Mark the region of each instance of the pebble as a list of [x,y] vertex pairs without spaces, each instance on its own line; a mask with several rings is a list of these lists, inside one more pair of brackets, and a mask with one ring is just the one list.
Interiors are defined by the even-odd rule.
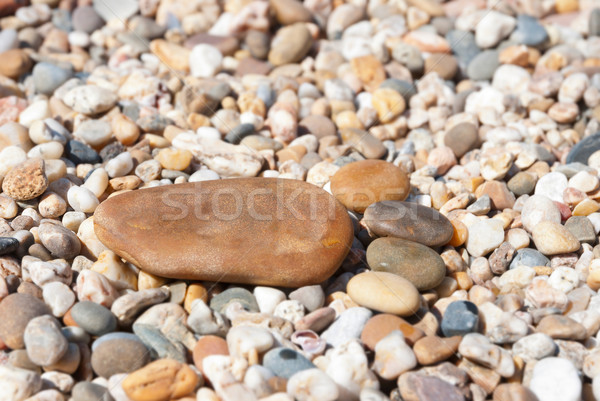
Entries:
[[115,105],[118,99],[117,95],[109,90],[99,86],[93,85],[84,85],[75,87],[65,94],[63,102],[77,112],[89,115],[95,115],[109,110]]
[[400,330],[403,334],[407,343],[411,345],[416,344],[417,341],[426,334],[420,329],[413,326],[403,319],[395,315],[382,313],[374,316],[368,320],[361,334],[361,340],[369,349],[374,350],[376,345],[379,341],[390,333],[395,330]]
[[395,274],[387,272],[365,272],[355,276],[348,282],[347,289],[348,294],[354,302],[362,306],[381,312],[395,314],[401,316],[409,316],[413,314],[418,310],[420,302],[418,290],[411,282],[404,278]]
[[45,315],[32,318],[27,325],[23,335],[25,345],[29,359],[38,366],[46,366],[56,364],[63,356],[67,352],[68,342],[61,332],[59,322],[52,316]]
[[370,232],[378,236],[385,237],[390,236],[412,241],[431,247],[440,246],[449,242],[454,232],[452,225],[449,220],[435,209],[414,203],[394,201],[384,201],[371,204],[364,212],[362,223],[366,225]]
[[406,175],[401,169],[389,163],[379,160],[364,160],[347,164],[338,170],[331,178],[331,191],[336,198],[349,209],[361,213],[371,204],[382,201],[402,201],[407,197],[410,184]]
[[582,386],[577,370],[573,364],[567,359],[555,357],[549,357],[538,362],[534,367],[529,387],[539,401],[575,401],[580,399]]
[[38,392],[42,387],[42,380],[39,374],[29,370],[13,367],[9,365],[2,365],[0,368],[0,385],[3,390],[7,400],[24,400]]
[[73,305],[76,299],[75,293],[66,284],[59,282],[51,282],[44,285],[42,289],[43,291],[43,300],[51,309],[52,315],[58,318],[63,317],[66,313]]
[[19,293],[15,294],[11,294],[5,298],[0,303],[0,320],[4,322],[0,329],[0,339],[8,346],[13,349],[20,349],[25,347],[23,336],[29,322],[33,319],[39,316],[50,314],[50,310],[43,302],[32,295]]
[[192,50],[189,57],[190,71],[193,77],[208,78],[214,76],[220,68],[223,60],[223,56],[218,48],[208,44],[197,44]]
[[50,95],[59,87],[67,81],[73,76],[73,71],[69,68],[65,68],[53,63],[45,62],[39,62],[34,66],[32,71],[33,81],[36,91],[43,94]]
[[543,333],[534,333],[520,339],[513,344],[512,350],[513,354],[518,356],[525,360],[540,360],[555,355],[557,351],[557,346],[551,337]]
[[500,64],[499,59],[499,52],[496,50],[485,50],[473,57],[469,63],[467,69],[467,74],[470,79],[478,81],[485,80],[489,80],[493,77],[494,73]]
[[600,149],[600,133],[595,133],[595,134],[587,136],[580,141],[574,146],[571,149],[567,156],[566,161],[567,164],[577,162],[587,165],[589,157],[595,152]]
[[79,239],[74,232],[58,224],[47,224],[40,224],[38,231],[38,235],[41,242],[48,251],[50,251],[53,257],[67,259],[71,259],[78,255],[81,248],[81,244]]
[[441,324],[441,330],[446,337],[450,337],[458,335],[462,336],[477,331],[479,323],[478,309],[476,305],[471,302],[459,300],[449,304],[445,311]]
[[295,23],[295,24],[287,26],[279,30],[272,42],[268,57],[269,62],[276,66],[298,62],[308,53],[313,42],[310,32],[306,27],[304,23]]
[[[315,213],[330,207],[331,199],[324,191],[311,185],[288,180],[283,187],[274,179],[237,180],[240,196],[259,187],[273,194],[279,193],[288,194],[301,187],[305,196],[296,199],[293,209],[277,211],[285,218],[271,221],[253,220],[250,213],[257,212],[262,215],[277,210],[277,198],[271,195],[254,204],[254,210],[244,209],[243,205],[238,219],[231,221],[231,209],[225,209],[208,221],[205,229],[215,233],[211,238],[188,237],[190,243],[185,245],[186,253],[177,252],[171,255],[177,268],[169,272],[164,270],[165,264],[146,253],[146,246],[156,251],[155,235],[160,235],[155,229],[167,228],[168,232],[188,230],[188,224],[197,224],[194,220],[178,218],[181,213],[160,201],[162,196],[169,197],[169,188],[152,188],[139,193],[127,193],[103,202],[95,212],[94,220],[96,235],[106,244],[119,251],[120,255],[148,272],[173,277],[220,280],[269,285],[298,286],[320,283],[335,271],[348,251],[352,236],[352,228],[345,212],[337,205],[332,209],[336,218],[324,226],[318,221],[291,220],[292,213]],[[271,265],[263,263],[263,255],[271,247],[261,245],[261,241],[270,241],[268,236],[254,236],[255,232],[263,230],[268,225],[271,231],[274,223],[284,224],[289,235],[289,244],[301,239],[306,252],[314,257],[310,260],[297,253],[297,248],[290,249],[297,262],[292,263],[288,253],[280,253],[290,270],[283,272],[276,258],[270,258]],[[223,259],[210,270],[198,271],[195,248],[202,250],[205,260],[212,261],[233,243],[229,222],[240,224],[242,218],[247,220],[248,228],[237,233],[240,243],[245,243],[251,237],[254,244],[250,253],[246,252],[241,263],[236,253],[244,251],[237,247],[231,255],[235,268],[231,270],[232,264]],[[116,224],[123,233],[118,214],[123,210],[121,206],[132,202],[138,207],[134,209],[127,205],[128,219],[137,221],[137,227],[131,227],[127,235],[115,237],[112,227]],[[189,191],[211,191],[223,186],[222,180],[209,182],[181,185],[175,190],[174,195],[185,188]],[[227,240],[218,245],[218,239],[223,237],[216,234],[220,230],[228,231]],[[152,233],[138,230],[140,226],[155,227]],[[172,250],[169,244],[164,244],[163,258]],[[320,233],[318,239],[305,235],[312,232]],[[308,207],[311,197],[318,201]],[[170,224],[164,225],[165,216],[171,220]],[[138,199],[144,193],[146,200]],[[211,249],[215,256],[206,253]],[[137,238],[136,243],[131,242],[131,238]],[[146,236],[146,245],[142,245]],[[244,273],[251,271],[251,275]]]
[[418,243],[397,238],[389,238],[379,238],[373,241],[367,249],[367,261],[372,270],[392,273],[404,278],[414,285],[419,291],[431,289],[439,285],[445,276],[446,272],[446,267],[442,258],[434,251],[426,246]]
[[339,395],[339,391],[335,382],[326,374],[321,370],[316,368],[312,368],[297,372],[288,379],[286,386],[287,393],[295,399],[301,400],[316,399],[324,401],[334,401],[338,399]]
[[424,365],[430,365],[447,360],[457,352],[461,339],[460,335],[447,338],[443,338],[435,336],[425,336],[417,341],[414,345],[413,350],[419,364]]
[[411,348],[404,342],[404,336],[401,331],[393,331],[378,342],[375,348],[375,359],[373,363],[373,368],[379,376],[387,380],[395,380],[403,373],[412,369],[417,366],[417,359]]
[[117,319],[107,308],[94,302],[86,301],[80,301],[70,310],[70,314],[74,322],[80,327],[90,334],[98,336],[115,331],[117,326]]
[[95,344],[99,343],[92,352],[91,364],[95,373],[102,377],[109,378],[115,374],[132,372],[141,368],[150,362],[150,355],[147,348],[140,340],[127,337],[116,337],[104,339],[104,338],[113,334],[108,334],[96,340]]
[[15,79],[17,79],[23,74],[27,72],[31,69],[32,63],[27,53],[20,49],[12,49],[4,52],[0,54],[3,60],[2,66],[0,68],[0,73],[5,76]]
[[537,249],[544,255],[553,255],[578,251],[580,247],[580,243],[570,231],[559,223],[548,221],[542,221],[536,225],[532,232],[532,237]]
[[113,399],[109,392],[109,389],[105,386],[95,383],[85,381],[76,383],[71,391],[72,399],[75,401],[82,401],[92,399],[100,400],[105,401],[112,401]]
[[532,232],[537,225],[543,221],[548,221],[560,224],[561,220],[561,214],[554,202],[545,196],[541,195],[533,195],[526,200],[521,211],[521,220],[524,227],[527,231]]
[[475,39],[477,46],[484,49],[492,47],[498,44],[501,40],[509,35],[515,27],[517,23],[514,18],[502,13],[495,11],[490,11],[478,22],[475,31]]
[[325,340],[330,345],[334,347],[338,347],[343,344],[345,344],[359,338],[367,321],[372,317],[373,313],[368,309],[361,307],[354,307],[343,311],[333,323],[321,334],[321,338]]
[[45,174],[45,168],[44,161],[40,159],[31,159],[14,166],[6,175],[2,183],[2,191],[12,198],[17,201],[26,201],[36,198],[44,192],[48,186],[48,180]]
[[476,257],[486,255],[501,244],[504,239],[504,231],[501,221],[494,219],[490,219],[488,220],[481,220],[472,225],[468,229],[468,237],[466,242],[466,246],[469,254]]
[[298,352],[289,348],[274,348],[266,353],[263,358],[263,366],[269,369],[279,377],[289,379],[294,375],[299,372],[315,368],[315,365]]

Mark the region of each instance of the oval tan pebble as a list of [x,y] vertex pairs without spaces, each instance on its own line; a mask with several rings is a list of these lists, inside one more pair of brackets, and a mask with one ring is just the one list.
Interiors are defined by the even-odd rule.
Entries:
[[331,190],[335,197],[348,209],[362,214],[368,206],[376,202],[388,200],[395,200],[402,201],[407,197],[410,190],[410,182],[403,170],[393,164],[380,160],[364,160],[345,165],[337,171],[331,179]]
[[171,359],[162,359],[151,363],[142,368],[131,373],[122,381],[122,387],[127,396],[134,401],[166,401],[182,397],[187,395],[194,391],[198,381],[196,373],[187,365]]
[[29,159],[13,167],[7,174],[2,183],[2,191],[12,198],[17,201],[26,201],[37,197],[45,191],[49,184],[45,172],[45,162],[41,159]]
[[386,272],[376,272],[368,271],[355,276],[347,283],[347,292],[354,302],[362,306],[376,311],[403,316],[409,316],[415,313],[419,309],[420,303],[420,295],[416,287],[407,280],[395,274]]
[[341,264],[349,250],[353,239],[353,226],[344,207],[325,191],[311,184],[302,181],[267,178],[244,178],[191,183],[153,188],[124,193],[106,200],[96,210],[94,216],[95,232],[100,240],[117,254],[141,268],[145,272],[164,277],[197,280],[232,282],[249,284],[297,287],[321,283],[332,275]]

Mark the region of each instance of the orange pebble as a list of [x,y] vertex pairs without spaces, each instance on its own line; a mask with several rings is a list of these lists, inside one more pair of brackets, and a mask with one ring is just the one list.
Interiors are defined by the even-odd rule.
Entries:
[[467,227],[463,223],[458,220],[451,220],[454,230],[453,235],[448,244],[449,245],[456,247],[460,246],[465,243],[468,233]]

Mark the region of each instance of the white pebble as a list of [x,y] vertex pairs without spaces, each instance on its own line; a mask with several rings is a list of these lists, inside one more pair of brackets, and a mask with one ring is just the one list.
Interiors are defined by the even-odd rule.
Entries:
[[23,110],[19,116],[19,123],[29,128],[32,123],[37,120],[42,120],[51,117],[50,109],[49,108],[49,104],[47,100],[38,100],[29,105],[26,109]]
[[189,57],[191,75],[195,77],[208,78],[214,76],[216,72],[218,72],[221,66],[223,60],[223,56],[217,48],[208,44],[197,44],[192,50]]
[[82,186],[89,190],[98,198],[103,194],[108,186],[109,180],[108,174],[104,168],[97,168],[91,173],[85,182]]
[[33,147],[26,155],[30,158],[41,158],[47,160],[55,159],[59,159],[62,155],[64,150],[64,146],[60,142],[54,141],[44,143],[40,144]]
[[537,397],[539,401],[579,401],[581,398],[582,384],[577,369],[570,360],[556,357],[549,357],[537,362],[533,370],[533,374],[529,387]]
[[119,177],[127,175],[133,168],[134,163],[130,153],[128,152],[123,152],[114,158],[108,161],[109,162],[105,165],[105,169],[111,179],[112,178]]
[[66,284],[59,282],[53,282],[45,285],[42,292],[44,301],[51,309],[54,316],[58,318],[62,317],[71,307],[75,302],[76,298],[74,293]]
[[70,206],[76,211],[87,213],[93,213],[96,208],[99,204],[98,198],[87,188],[83,187],[74,186],[69,189],[67,195],[68,201]]

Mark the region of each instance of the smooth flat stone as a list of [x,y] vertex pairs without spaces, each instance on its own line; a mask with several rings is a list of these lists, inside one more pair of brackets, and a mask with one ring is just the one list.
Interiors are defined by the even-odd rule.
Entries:
[[409,202],[393,201],[384,201],[372,204],[365,210],[363,222],[371,232],[380,237],[395,237],[412,241],[432,247],[444,245],[451,240],[454,228],[448,219],[433,208]]
[[420,296],[418,291],[412,283],[404,278],[392,273],[368,271],[355,276],[347,283],[347,292],[354,302],[364,307],[380,312],[393,314],[401,316],[409,316],[414,314],[419,309],[420,303]]
[[397,238],[386,237],[374,240],[367,249],[367,261],[370,267],[375,271],[382,271],[395,274],[404,278],[411,282],[418,290],[425,290],[433,288],[440,284],[445,276],[446,272],[445,264],[442,258],[433,250],[423,245],[418,243]]
[[368,206],[376,202],[388,200],[402,201],[407,197],[410,190],[410,183],[406,174],[398,167],[390,163],[380,160],[364,160],[347,164],[340,168],[331,179],[331,191],[340,202],[349,209],[362,214]]
[[219,281],[259,285],[294,287],[321,283],[332,275],[344,259],[353,242],[353,226],[345,208],[325,191],[311,184],[294,180],[280,180],[272,178],[243,178],[182,184],[128,192],[106,200],[96,210],[94,215],[95,233],[101,241],[119,255],[149,273],[165,277],[196,280]]
[[595,152],[600,149],[600,132],[586,137],[576,144],[571,150],[567,156],[566,160],[566,164],[577,162],[587,165],[589,157]]

